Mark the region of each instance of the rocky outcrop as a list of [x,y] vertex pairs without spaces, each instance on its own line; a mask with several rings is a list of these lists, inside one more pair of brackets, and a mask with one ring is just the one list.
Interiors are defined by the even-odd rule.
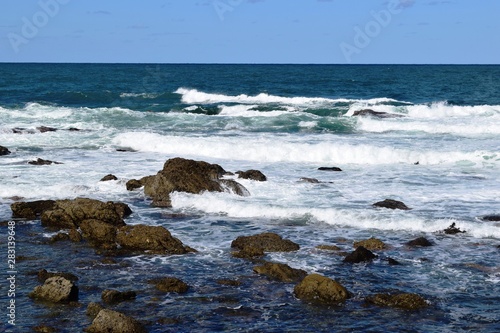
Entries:
[[428,247],[433,245],[431,242],[424,237],[420,237],[418,238],[413,240],[406,243],[408,246],[413,247]]
[[411,208],[410,208],[403,203],[403,202],[391,199],[386,199],[383,201],[381,201],[373,204],[373,206],[378,207],[386,208],[391,209],[407,210],[411,210]]
[[166,278],[162,278],[150,280],[149,279],[148,283],[155,285],[156,289],[163,292],[170,293],[170,292],[177,293],[185,293],[188,291],[189,287],[185,282],[177,278],[171,277],[164,277]]
[[10,154],[11,154],[10,150],[7,148],[3,146],[0,146],[0,156],[4,156]]
[[57,201],[51,200],[38,200],[40,201],[24,202],[16,202],[11,204],[12,216],[14,218],[24,218],[30,220],[38,219],[44,211],[52,209]]
[[37,160],[27,162],[29,163],[27,164],[34,165],[43,165],[60,164],[64,164],[60,162],[50,161],[52,160],[47,160],[39,158],[37,158]]
[[101,182],[107,181],[118,180],[118,179],[115,175],[111,174],[109,174],[100,179]]
[[171,235],[168,230],[161,226],[133,225],[135,226],[125,226],[118,229],[116,236],[116,242],[124,249],[128,251],[133,251],[144,252],[152,254],[167,254],[171,255],[176,254],[184,254],[197,251],[184,245],[181,241]]
[[264,250],[260,247],[249,246],[245,246],[238,251],[236,251],[232,252],[232,256],[236,258],[251,260],[262,257],[265,255]]
[[362,110],[354,111],[353,116],[370,116],[380,118],[399,118],[404,116],[399,114],[394,114],[385,112],[375,111],[371,109],[364,109]]
[[372,238],[365,240],[354,242],[354,248],[359,248],[357,247],[361,246],[369,250],[382,250],[387,248],[386,244],[380,240],[372,237]]
[[318,170],[321,171],[340,172],[342,172],[342,169],[338,167],[319,167]]
[[348,255],[344,258],[343,262],[348,263],[356,263],[367,262],[373,260],[377,256],[370,251],[362,246],[358,246],[356,250]]
[[147,333],[143,326],[138,321],[119,312],[106,309],[102,309],[97,315],[90,326],[86,330],[86,332],[91,333],[104,333],[102,332],[111,333]]
[[89,219],[81,222],[80,227],[83,237],[97,247],[113,248],[115,244],[116,240],[117,227],[108,223],[99,220]]
[[322,305],[335,305],[344,301],[350,297],[349,293],[346,288],[336,281],[324,276],[317,274],[310,274],[303,279],[294,289],[294,293],[297,298],[310,303]]
[[460,233],[465,233],[465,231],[464,231],[459,228],[457,228],[455,223],[452,223],[448,228],[444,229],[444,233],[446,234],[453,235]]
[[485,221],[495,222],[500,221],[500,215],[486,215],[488,216],[484,216],[481,218]]
[[267,181],[267,178],[261,171],[252,169],[252,170],[243,171],[239,171],[235,173],[238,174],[238,178],[247,179],[258,181]]
[[258,235],[248,236],[241,236],[239,237],[231,243],[231,247],[240,249],[241,250],[247,247],[261,248],[264,252],[286,252],[295,251],[300,249],[299,245],[289,240],[284,239],[280,236],[274,233],[263,233]]
[[87,315],[92,318],[95,318],[98,314],[100,311],[104,309],[99,303],[91,302],[87,305],[86,314]]
[[299,269],[295,269],[285,264],[279,263],[266,262],[262,265],[253,267],[253,271],[258,274],[264,275],[274,280],[277,280],[283,282],[299,282],[307,275],[306,271]]
[[126,301],[135,299],[137,295],[135,291],[129,291],[121,292],[117,290],[113,290],[107,289],[102,292],[101,297],[101,298],[105,303],[110,304],[115,304]]
[[43,285],[35,287],[35,289],[28,295],[32,298],[44,301],[55,303],[66,303],[74,301],[78,301],[78,287],[71,281],[63,277],[59,276],[55,276],[47,279]]
[[420,296],[416,294],[410,293],[401,293],[399,294],[377,294],[367,297],[366,300],[367,303],[374,304],[379,306],[383,306],[399,308],[407,310],[416,310],[424,308],[430,305]]
[[36,128],[40,133],[53,132],[57,131],[57,128],[50,127],[44,126],[38,126],[40,127],[36,127]]

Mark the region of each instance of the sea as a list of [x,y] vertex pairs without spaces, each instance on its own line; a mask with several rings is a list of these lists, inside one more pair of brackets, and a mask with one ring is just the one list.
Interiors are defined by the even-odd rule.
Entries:
[[[82,332],[93,320],[84,313],[89,302],[100,302],[102,289],[137,290],[137,299],[108,307],[141,320],[150,332],[500,332],[500,222],[484,217],[500,214],[500,65],[268,65],[246,64],[69,64],[1,63],[0,68],[0,144],[12,152],[0,158],[0,221],[12,221],[10,205],[16,201],[85,198],[124,202],[134,211],[125,223],[163,226],[198,253],[179,256],[141,255],[105,259],[85,243],[48,242],[55,232],[41,227],[39,221],[16,221],[16,326],[7,323],[10,282],[4,277],[0,283],[1,324],[6,332],[26,332],[39,325],[53,326],[59,332]],[[231,242],[238,237],[264,232],[274,232],[301,245],[297,252],[267,253],[264,259],[332,278],[346,287],[352,297],[343,304],[332,307],[307,304],[293,296],[294,284],[272,281],[253,272],[254,262],[231,257]],[[155,208],[141,190],[126,191],[126,181],[156,174],[174,156],[219,164],[227,171],[258,169],[268,177],[265,182],[233,178],[245,186],[251,195],[243,197],[228,193],[172,193],[172,208]],[[27,296],[38,283],[35,272],[41,270],[70,272],[79,277],[80,300],[78,305],[53,305],[36,302]],[[423,310],[411,311],[366,304],[365,298],[376,293],[419,293],[429,305]],[[379,257],[368,263],[344,264],[343,257],[354,250],[353,242],[373,237],[383,241],[388,249],[374,251]],[[173,275],[191,286],[187,294],[155,293],[148,279]],[[3,275],[8,277],[7,223],[3,223],[0,239]],[[403,201],[411,210],[395,210],[373,207],[373,203],[387,199]],[[433,245],[429,247],[409,247],[406,242],[425,236]],[[40,166],[27,163],[40,158],[61,163]],[[454,223],[463,233],[451,235],[442,231]],[[337,245],[342,253],[317,249],[319,245]],[[238,280],[239,286],[219,285],[218,279]],[[118,180],[101,182],[102,176],[113,173]],[[354,115],[366,108],[383,114]],[[319,167],[338,167],[341,172],[321,171]],[[43,125],[57,131],[39,131]],[[388,265],[388,257],[401,265]]]

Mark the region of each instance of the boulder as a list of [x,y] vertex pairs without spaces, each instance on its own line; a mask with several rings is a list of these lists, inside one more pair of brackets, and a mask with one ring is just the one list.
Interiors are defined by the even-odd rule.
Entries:
[[298,180],[302,182],[309,183],[317,184],[321,183],[318,179],[314,178],[302,177]]
[[338,172],[342,172],[342,169],[338,167],[319,167],[318,170],[321,171],[325,171]]
[[238,178],[247,179],[258,181],[267,181],[267,178],[261,171],[257,170],[249,170],[245,171],[239,171],[235,173],[238,174]]
[[404,116],[399,114],[394,114],[385,112],[375,111],[371,109],[364,109],[362,110],[354,111],[353,116],[370,116],[380,118],[399,118]]
[[464,233],[466,232],[462,230],[458,228],[457,228],[455,223],[452,223],[448,228],[444,229],[444,233],[452,235],[460,233]]
[[486,221],[496,222],[500,221],[500,215],[486,215],[488,216],[483,216],[482,219]]
[[381,250],[386,249],[386,244],[380,240],[372,237],[372,238],[365,240],[354,242],[354,247],[357,248],[360,246],[364,247],[365,249],[372,250]]
[[195,252],[195,250],[185,245],[179,240],[171,235],[168,230],[161,226],[133,225],[135,226],[126,226],[122,227],[117,230],[116,239],[117,243],[123,248],[130,251],[136,251],[145,252],[153,254],[185,254],[191,252]]
[[82,234],[82,236],[94,245],[100,247],[103,245],[114,245],[116,240],[117,227],[99,220],[88,219],[90,220],[85,220],[80,223],[80,227]]
[[42,214],[45,211],[53,208],[56,202],[57,201],[51,200],[38,200],[40,201],[24,202],[16,202],[11,204],[12,216],[14,218],[24,218],[29,220],[33,220],[39,218]]
[[168,277],[164,278],[154,279],[147,282],[154,285],[159,291],[170,293],[168,292],[181,293],[185,293],[188,291],[189,287],[185,282],[179,279],[172,277]]
[[109,174],[100,179],[101,182],[107,181],[118,180],[118,179],[115,175],[111,174]]
[[69,237],[70,241],[75,242],[81,242],[82,240],[82,236],[78,230],[74,228],[69,230]]
[[47,325],[38,325],[34,327],[31,329],[35,332],[40,333],[55,333],[59,331],[55,328]]
[[433,245],[431,242],[424,237],[420,237],[418,238],[413,240],[406,243],[408,246],[415,247],[419,246],[420,247],[428,247]]
[[90,302],[87,307],[86,311],[86,315],[87,315],[92,318],[95,318],[98,314],[100,311],[104,309],[100,304],[94,302]]
[[299,269],[295,269],[285,264],[279,263],[266,262],[264,265],[254,267],[253,271],[258,274],[264,275],[274,280],[277,280],[283,282],[299,282],[307,275],[306,271]]
[[237,280],[224,279],[220,279],[216,281],[218,284],[226,286],[231,286],[236,287],[241,286],[242,283],[241,282]]
[[43,285],[35,287],[35,289],[28,295],[32,298],[44,301],[55,303],[66,303],[74,301],[78,301],[78,287],[69,280],[63,277],[59,276],[55,276],[47,279]]
[[219,182],[221,186],[225,192],[229,192],[237,195],[247,197],[245,196],[250,196],[250,193],[244,186],[237,182],[231,179],[220,179]]
[[367,303],[374,304],[380,306],[385,306],[399,308],[407,310],[416,310],[428,307],[429,304],[420,296],[416,294],[410,293],[402,293],[398,294],[377,294],[367,297],[366,300]]
[[265,255],[264,250],[260,247],[248,246],[244,247],[238,251],[232,252],[232,256],[236,258],[251,260],[258,258],[259,258]]
[[8,148],[4,147],[5,146],[0,146],[0,156],[2,156],[6,155],[11,154],[11,153]]
[[72,229],[79,227],[83,220],[98,220],[116,226],[124,226],[123,218],[131,212],[127,205],[121,203],[107,202],[102,202],[97,200],[84,198],[78,198],[73,200],[58,200],[50,210],[46,210],[42,213],[41,218],[42,226],[48,227]]
[[49,132],[53,132],[57,131],[57,129],[52,127],[42,126],[38,127],[36,127],[37,130],[42,133]]
[[403,202],[391,199],[386,199],[383,201],[381,201],[373,204],[373,206],[378,207],[386,208],[391,209],[410,210],[412,209],[408,207],[403,203]]
[[110,304],[116,304],[121,302],[135,299],[137,295],[135,291],[128,291],[122,292],[115,290],[114,290],[107,289],[102,292],[101,297],[101,298],[105,303]]
[[344,258],[343,262],[348,263],[358,263],[371,261],[373,259],[377,256],[370,251],[362,246],[358,246],[356,250],[348,255]]
[[49,272],[45,269],[41,269],[37,274],[37,277],[39,281],[43,283],[44,282],[49,278],[54,277],[62,277],[72,282],[74,282],[78,281],[78,277],[75,275],[71,273],[57,272]]
[[62,241],[68,241],[70,239],[68,234],[63,232],[59,233],[58,233],[50,238],[49,243],[54,243]]
[[299,284],[295,286],[294,291],[295,296],[301,300],[315,304],[324,305],[335,305],[344,301],[350,297],[349,292],[339,283],[327,277],[317,274],[310,274],[303,279]]
[[43,165],[60,164],[64,164],[60,162],[50,161],[52,160],[47,160],[39,158],[37,158],[37,160],[27,162],[29,163],[27,164],[34,165]]
[[104,333],[102,332],[111,333],[147,333],[143,326],[138,321],[119,312],[106,309],[102,309],[97,315],[94,319],[91,325],[86,330],[86,332],[91,333]]
[[240,250],[250,246],[250,247],[259,248],[266,252],[285,252],[296,251],[300,249],[299,245],[289,240],[283,239],[278,234],[272,233],[264,233],[251,236],[241,236],[239,237],[231,243],[231,247],[240,249]]
[[335,245],[320,245],[316,246],[316,249],[327,251],[333,251],[338,252],[336,251],[341,251],[341,248]]

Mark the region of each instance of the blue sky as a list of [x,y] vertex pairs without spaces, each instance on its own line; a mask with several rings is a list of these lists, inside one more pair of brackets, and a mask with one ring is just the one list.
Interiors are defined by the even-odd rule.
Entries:
[[143,1],[135,0],[0,0],[0,62],[108,62],[155,63],[357,63],[457,63],[498,64],[500,59],[500,0],[147,0]]

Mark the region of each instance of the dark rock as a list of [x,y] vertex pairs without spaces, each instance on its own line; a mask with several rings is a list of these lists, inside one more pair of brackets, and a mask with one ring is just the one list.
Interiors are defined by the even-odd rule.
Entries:
[[23,128],[15,127],[17,128],[13,128],[12,131],[15,134],[34,134],[35,132],[34,130]]
[[109,249],[109,245],[114,245],[116,240],[117,228],[116,226],[98,220],[88,219],[90,220],[85,220],[80,223],[80,227],[82,234],[83,238],[88,240],[95,246],[100,247],[105,244]]
[[264,250],[260,247],[248,246],[244,247],[238,251],[232,252],[232,256],[236,258],[251,260],[256,259],[254,258],[259,258],[265,255]]
[[312,183],[317,184],[321,182],[319,180],[315,178],[301,177],[300,180],[301,182]]
[[236,287],[241,286],[241,282],[236,280],[220,279],[216,281],[218,284],[228,286],[232,286]]
[[488,215],[481,218],[486,221],[496,222],[500,221],[500,215]]
[[69,230],[69,237],[70,241],[75,242],[77,243],[82,241],[82,236],[78,230],[74,228]]
[[261,171],[257,170],[249,170],[245,171],[239,171],[235,173],[238,174],[238,178],[247,179],[258,181],[267,181],[267,178]]
[[342,172],[342,169],[338,167],[319,167],[318,170],[321,171],[327,171],[338,172]]
[[354,242],[354,247],[357,248],[361,246],[369,250],[381,250],[386,249],[386,244],[380,240],[372,237],[372,238],[365,240]]
[[41,127],[36,127],[37,130],[42,133],[49,132],[54,132],[58,130],[55,128],[44,126],[39,126]]
[[62,277],[72,282],[74,282],[78,281],[78,277],[75,275],[70,273],[58,272],[48,272],[47,270],[43,269],[37,273],[37,275],[38,281],[43,282],[45,282],[48,278],[55,277]]
[[78,301],[78,287],[71,282],[71,281],[60,276],[55,276],[47,279],[43,285],[35,287],[35,289],[28,295],[32,298],[44,301],[55,303],[68,303],[74,301]]
[[272,279],[277,280],[283,282],[299,282],[307,275],[306,271],[299,269],[295,269],[285,264],[279,263],[275,263],[267,262],[263,265],[254,267],[253,271],[258,274],[264,275]]
[[86,330],[86,332],[91,333],[104,333],[102,332],[111,333],[147,333],[143,326],[138,321],[119,312],[106,309],[102,309],[95,318],[90,326]]
[[129,148],[117,148],[116,151],[119,152],[136,152],[136,150]]
[[139,180],[133,179],[127,181],[126,185],[126,189],[129,191],[131,191],[140,188],[145,185]]
[[113,205],[114,203],[115,210],[122,219],[124,219],[131,215],[133,212],[127,204],[120,202],[114,202]]
[[88,304],[86,311],[86,315],[92,318],[95,318],[98,314],[100,311],[104,309],[100,304],[93,302],[92,302]]
[[54,333],[58,331],[58,330],[53,327],[45,325],[38,325],[32,328],[34,332],[43,333]]
[[362,246],[359,246],[355,251],[348,255],[344,258],[343,262],[348,263],[355,263],[366,262],[370,261],[375,258],[376,258],[376,255]]
[[53,243],[63,241],[68,241],[70,239],[68,234],[66,233],[58,233],[50,238],[49,243]]
[[452,223],[449,227],[444,230],[445,235],[446,234],[450,234],[452,235],[460,233],[465,233],[465,231],[463,231],[458,228],[457,228],[455,223]]
[[123,248],[130,251],[136,251],[147,252],[153,254],[185,254],[191,252],[195,252],[195,250],[185,245],[179,240],[171,235],[168,230],[161,226],[133,225],[135,226],[125,226],[118,229],[116,237],[117,243]]
[[220,179],[219,182],[221,186],[224,190],[225,192],[229,192],[240,196],[250,196],[250,192],[242,185],[235,181],[230,179]]
[[109,174],[105,176],[99,181],[104,181],[102,182],[107,181],[118,180],[118,178],[112,174]]
[[12,216],[14,218],[24,218],[29,220],[33,220],[39,218],[42,214],[45,211],[53,208],[56,202],[53,200],[38,200],[40,201],[26,202],[16,202],[11,205],[11,209],[13,213]]
[[374,304],[380,306],[385,306],[399,308],[407,310],[417,310],[428,307],[428,303],[420,296],[416,294],[410,293],[402,293],[400,294],[376,294],[372,296],[367,297],[366,300],[367,303]]
[[378,207],[386,208],[391,209],[410,210],[412,208],[407,207],[403,202],[391,199],[386,199],[383,201],[381,201],[373,204],[373,206]]
[[314,304],[325,305],[335,305],[344,301],[350,297],[349,292],[340,284],[336,281],[318,274],[310,274],[303,279],[299,284],[295,286],[294,291],[295,296],[300,299]]
[[335,245],[319,245],[315,247],[320,250],[331,251],[341,251],[341,248]]
[[186,283],[179,279],[172,277],[165,277],[167,278],[154,279],[147,282],[155,285],[156,289],[163,292],[185,293],[188,291],[189,287]]
[[125,301],[127,301],[135,299],[137,295],[135,291],[128,291],[122,292],[115,290],[114,290],[107,289],[102,292],[101,297],[101,298],[105,303],[110,304],[116,304]]
[[0,146],[0,156],[2,156],[6,155],[11,154],[11,153],[8,148],[4,147],[5,146]]
[[396,260],[391,258],[387,258],[388,264],[391,265],[401,265],[399,264],[401,263]]
[[64,164],[60,162],[49,161],[51,160],[45,160],[40,158],[36,158],[38,159],[34,161],[29,161],[28,164],[33,165],[43,165],[60,164]]
[[58,200],[50,210],[46,210],[42,213],[41,218],[42,226],[47,227],[62,228],[71,229],[79,227],[82,221],[87,220],[98,220],[116,226],[121,226],[125,225],[122,218],[125,217],[124,210],[130,211],[126,209],[124,204],[111,202],[102,202],[97,200],[84,198],[78,198],[73,200]]
[[420,237],[416,239],[408,242],[407,245],[413,247],[418,247],[416,246],[424,247],[428,247],[433,245],[431,242],[424,237]]
[[384,112],[375,111],[371,109],[362,109],[364,110],[355,111],[352,116],[371,116],[381,118],[396,118],[403,117],[403,115],[395,114]]
[[70,131],[80,131],[82,130],[77,128],[71,127],[67,130]]
[[289,240],[284,239],[280,236],[274,233],[263,233],[258,235],[248,236],[241,236],[232,242],[231,247],[241,249],[243,249],[248,246],[256,248],[260,248],[267,252],[286,252],[295,251],[300,249],[299,245]]

